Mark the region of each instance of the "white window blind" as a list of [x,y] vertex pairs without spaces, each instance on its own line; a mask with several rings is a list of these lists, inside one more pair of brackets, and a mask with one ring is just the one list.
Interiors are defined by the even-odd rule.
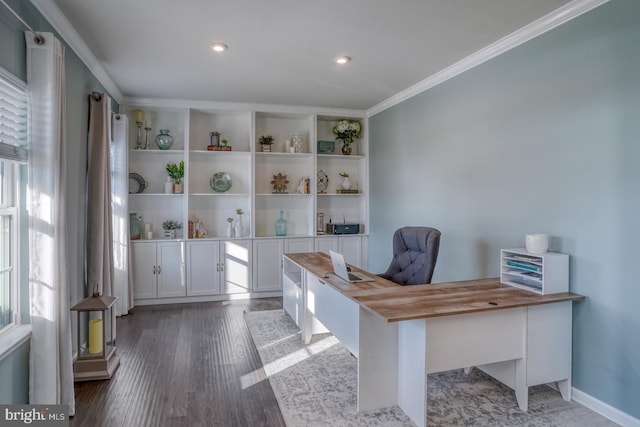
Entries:
[[26,87],[14,78],[10,79],[8,73],[4,72],[0,68],[0,159],[9,160],[23,163],[27,161],[28,149],[28,120],[27,97]]
[[[18,249],[18,204],[19,198],[16,192],[23,187],[19,185],[19,175],[16,163],[26,163],[28,150],[28,123],[27,92],[26,85],[0,67],[0,330],[3,334],[19,323],[19,295],[20,291],[18,277],[19,256]],[[0,348],[0,352],[5,349]]]

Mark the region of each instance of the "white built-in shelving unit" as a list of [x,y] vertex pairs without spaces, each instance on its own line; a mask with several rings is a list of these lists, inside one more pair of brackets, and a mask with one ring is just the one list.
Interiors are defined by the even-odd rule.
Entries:
[[[282,289],[281,265],[276,265],[266,273],[263,268],[288,250],[323,250],[327,248],[342,249],[352,264],[363,266],[369,217],[368,206],[368,153],[367,123],[365,112],[291,107],[257,106],[179,101],[130,100],[121,106],[121,112],[129,116],[129,172],[141,175],[148,184],[142,193],[129,195],[129,211],[142,217],[142,223],[151,224],[154,240],[162,240],[162,223],[169,219],[184,224],[176,239],[183,243],[186,277],[207,277],[206,270],[199,271],[192,263],[206,258],[200,251],[210,250],[218,258],[216,249],[201,242],[242,240],[248,254],[245,262],[251,271],[244,280],[249,280],[248,292],[274,292]],[[364,131],[352,146],[354,150],[351,155],[342,155],[340,142],[336,141],[334,152],[318,153],[317,140],[336,140],[332,129],[339,119],[359,120]],[[329,221],[361,224],[361,234],[353,236],[330,236],[318,231],[318,213],[324,214],[325,225]],[[179,194],[165,194],[164,189],[167,180],[166,163],[185,162],[184,190]],[[184,297],[225,295],[232,286],[225,285],[223,272],[215,270],[216,283],[208,294],[205,286],[187,284]],[[137,130],[135,120],[137,110],[143,111],[144,121],[151,121],[152,129],[149,135],[151,149],[135,149]],[[209,185],[210,177],[217,172],[225,172],[231,175],[232,185],[227,192],[214,192]],[[244,236],[227,237],[227,218],[237,219],[236,209],[243,210]],[[231,147],[232,151],[207,151],[212,131],[219,132]],[[158,150],[154,140],[160,129],[168,129],[175,142],[169,150]],[[271,184],[274,174],[286,174],[289,182],[286,194],[276,194]],[[205,239],[189,237],[187,223],[198,219],[207,231]],[[342,180],[340,172],[347,172],[358,194],[337,194]],[[287,152],[285,143],[298,133],[303,139],[302,152],[295,153]],[[275,225],[281,210],[284,214],[288,230],[286,237],[275,236]],[[317,192],[317,175],[321,170],[328,175],[328,190],[324,193]],[[259,137],[263,135],[272,135],[275,140],[270,152],[262,152]],[[308,179],[307,192],[297,191],[303,179]],[[188,246],[196,241],[202,244],[192,247]],[[136,240],[134,245],[150,241]],[[212,263],[223,265],[219,258]]]

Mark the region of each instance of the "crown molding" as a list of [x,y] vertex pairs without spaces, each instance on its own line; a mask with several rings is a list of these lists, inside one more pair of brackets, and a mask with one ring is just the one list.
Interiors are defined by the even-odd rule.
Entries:
[[31,0],[31,2],[52,26],[77,55],[116,102],[120,103],[124,96],[121,91],[108,74],[102,65],[94,55],[75,29],[53,1],[49,0]]
[[344,116],[349,117],[366,118],[366,111],[362,110],[318,107],[271,104],[225,102],[181,99],[142,98],[138,97],[125,97],[119,105],[124,106],[147,107],[159,107],[179,109],[196,109],[246,112],[247,111],[258,111],[264,113],[315,114],[321,116],[334,116],[339,117]]
[[532,39],[541,35],[609,1],[610,0],[574,0],[552,12],[529,24],[442,70],[434,74],[414,85],[390,97],[367,110],[367,117],[370,117],[396,105],[469,70]]

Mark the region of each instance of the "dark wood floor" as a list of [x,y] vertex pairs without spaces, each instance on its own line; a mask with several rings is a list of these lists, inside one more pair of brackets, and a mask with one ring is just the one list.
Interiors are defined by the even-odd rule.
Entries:
[[256,381],[262,377],[262,364],[243,318],[243,311],[268,310],[282,308],[280,297],[254,300],[139,307],[117,321],[117,350],[122,362],[111,380],[76,383],[76,415],[71,419],[70,426],[136,426],[285,426],[281,413],[268,380]]

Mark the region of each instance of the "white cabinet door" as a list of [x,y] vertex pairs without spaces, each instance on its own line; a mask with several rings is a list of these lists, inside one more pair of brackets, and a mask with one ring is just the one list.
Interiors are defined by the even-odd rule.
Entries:
[[318,252],[323,252],[328,254],[330,250],[342,253],[347,263],[359,267],[362,265],[362,237],[357,235],[350,236],[346,235],[337,236],[331,235],[332,236],[320,237],[315,238],[315,250]]
[[220,242],[222,254],[222,258],[220,259],[222,274],[222,293],[227,294],[248,292],[251,286],[252,272],[252,247],[251,240],[233,240]]
[[326,237],[319,237],[315,239],[315,251],[319,252],[323,252],[329,254],[329,250],[338,251],[338,236],[328,236]]
[[283,239],[259,239],[253,241],[254,257],[253,291],[257,292],[266,291],[278,291],[282,290],[282,259],[284,244]]
[[218,241],[200,241],[196,242],[187,242],[187,296],[214,295],[220,294],[220,272],[221,268],[220,261],[220,246]]
[[290,253],[313,252],[314,250],[314,238],[289,238],[285,240],[285,246],[284,253]]
[[343,254],[346,262],[357,267],[361,267],[361,262],[362,242],[360,236],[340,236],[338,239],[339,252]]
[[157,243],[157,261],[159,273],[157,274],[158,282],[158,297],[181,297],[186,295],[185,276],[184,272],[185,266],[184,251],[182,242],[168,242],[164,243]]
[[156,288],[156,275],[157,271],[156,262],[156,243],[136,243],[130,245],[132,253],[132,263],[133,293],[134,299],[145,299],[157,297]]

